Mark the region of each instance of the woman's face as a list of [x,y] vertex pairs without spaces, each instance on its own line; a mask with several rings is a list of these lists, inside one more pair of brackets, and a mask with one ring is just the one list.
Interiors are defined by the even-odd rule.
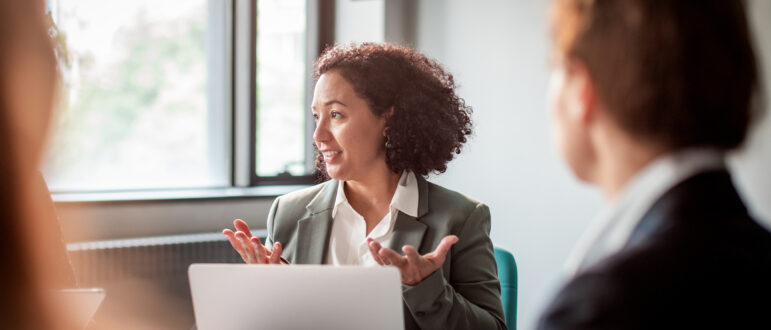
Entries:
[[385,160],[384,133],[386,121],[384,117],[376,116],[371,110],[366,101],[355,93],[352,85],[337,72],[333,70],[321,75],[315,86],[312,108],[313,115],[316,122],[316,128],[313,135],[314,142],[323,156],[328,175],[333,179],[344,180],[358,180],[364,177],[371,170],[379,166],[385,166]]

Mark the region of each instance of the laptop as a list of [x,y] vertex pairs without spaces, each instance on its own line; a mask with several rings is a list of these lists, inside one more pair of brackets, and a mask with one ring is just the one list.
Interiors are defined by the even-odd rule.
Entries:
[[331,266],[325,265],[255,265],[233,264],[192,264],[188,270],[197,330],[272,329],[404,329],[400,274],[396,267]]
[[105,297],[105,291],[100,288],[74,288],[72,289],[62,289],[50,290],[48,296],[58,306],[64,310],[65,315],[69,316],[69,320],[81,329],[85,329],[89,326],[94,315],[101,304]]

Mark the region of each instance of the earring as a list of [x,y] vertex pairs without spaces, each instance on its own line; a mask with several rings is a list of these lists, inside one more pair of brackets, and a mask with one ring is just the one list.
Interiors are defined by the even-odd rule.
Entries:
[[385,148],[390,149],[393,147],[388,136],[386,136]]

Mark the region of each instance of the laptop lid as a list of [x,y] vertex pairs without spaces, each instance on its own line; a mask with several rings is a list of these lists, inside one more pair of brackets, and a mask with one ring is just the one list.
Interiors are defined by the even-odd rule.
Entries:
[[404,329],[400,275],[397,268],[391,267],[331,266],[323,265],[291,265],[193,264],[188,269],[196,322],[198,330],[231,329]]

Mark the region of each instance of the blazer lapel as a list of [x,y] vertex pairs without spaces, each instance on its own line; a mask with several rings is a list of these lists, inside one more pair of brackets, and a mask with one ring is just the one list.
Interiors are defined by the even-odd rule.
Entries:
[[410,245],[419,251],[427,226],[420,222],[415,218],[401,212],[399,212],[394,225],[393,235],[389,244],[389,248],[403,255],[401,248],[405,245]]
[[310,211],[311,215],[298,221],[297,236],[298,241],[296,253],[295,264],[322,264],[327,250],[332,221],[332,210],[336,196],[338,184],[338,180],[329,180],[326,185],[314,198],[306,207]]
[[417,218],[411,216],[400,211],[397,216],[394,226],[393,234],[388,247],[398,253],[402,254],[401,248],[405,245],[410,245],[419,251],[427,226],[418,220],[429,211],[428,206],[428,182],[420,176],[416,175],[419,193],[418,214]]

